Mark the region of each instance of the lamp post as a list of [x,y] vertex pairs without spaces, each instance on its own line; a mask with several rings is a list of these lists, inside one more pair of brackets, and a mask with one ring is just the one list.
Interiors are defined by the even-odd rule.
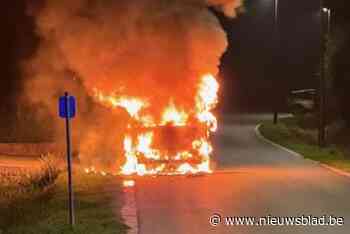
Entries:
[[[320,147],[324,147],[326,144],[326,98],[327,94],[326,75],[326,67],[325,69],[326,62],[326,58],[325,54],[326,50],[326,41],[325,35],[330,36],[331,11],[329,8],[327,8],[323,7],[323,1],[321,0],[321,56],[321,67],[320,72],[319,95],[319,123],[318,138],[318,142]],[[325,31],[325,19],[328,20],[326,22],[327,28]],[[325,18],[325,17],[325,13],[327,17]]]
[[[279,10],[278,12],[279,6],[279,2],[278,0],[274,0],[274,24],[273,22],[274,28],[274,37],[275,41],[274,46],[275,46],[274,53],[274,60],[277,61],[277,56],[278,46],[277,48],[278,42],[278,24]],[[274,107],[273,123],[276,124],[277,124],[278,120],[278,103],[276,103]]]
[[331,9],[327,8],[323,8],[323,12],[327,14],[327,35],[330,36],[331,22]]

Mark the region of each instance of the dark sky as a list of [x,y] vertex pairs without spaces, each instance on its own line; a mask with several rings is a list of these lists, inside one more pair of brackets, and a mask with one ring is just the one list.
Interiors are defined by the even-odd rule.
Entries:
[[0,105],[0,112],[14,110],[16,104],[15,102],[15,98],[21,87],[20,86],[21,72],[19,67],[20,65],[20,61],[30,56],[35,51],[36,39],[33,29],[34,29],[34,23],[32,19],[26,16],[26,8],[24,0],[16,0],[12,1],[4,1],[2,4],[1,23],[0,52],[1,50],[0,59],[1,68],[0,89],[1,94]]
[[[229,98],[225,98],[225,108],[231,110],[271,109],[273,103],[289,90],[303,88],[311,88],[316,87],[317,82],[315,74],[317,70],[320,50],[320,19],[318,11],[319,7],[319,0],[295,0],[291,1],[280,0],[279,15],[279,37],[278,43],[274,40],[273,27],[273,0],[246,0],[246,12],[237,19],[222,21],[229,34],[230,47],[223,59],[222,71],[225,81],[224,92]],[[277,58],[272,55],[277,48]]]
[[[318,12],[319,0],[280,0],[279,37],[279,43],[273,42],[273,0],[246,0],[246,12],[237,19],[232,20],[222,19],[223,24],[228,33],[230,45],[229,49],[223,58],[222,69],[222,74],[224,78],[223,88],[225,96],[224,103],[227,110],[263,108],[271,107],[271,103],[279,97],[278,89],[284,92],[290,89],[316,87],[317,81],[315,75],[318,66],[320,47],[320,18]],[[37,40],[35,36],[33,19],[26,17],[25,0],[15,0],[2,3],[1,52],[1,79],[0,83],[1,101],[1,108],[9,108],[15,105],[14,99],[15,95],[20,89],[20,82],[21,76],[19,66],[19,62],[34,53]],[[272,53],[278,47],[277,59],[272,57]],[[341,4],[337,7],[342,10]]]

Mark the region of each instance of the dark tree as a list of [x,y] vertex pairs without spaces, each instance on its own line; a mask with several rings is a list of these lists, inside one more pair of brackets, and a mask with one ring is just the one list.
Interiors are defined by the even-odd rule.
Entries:
[[347,38],[338,49],[334,57],[335,61],[334,62],[334,86],[335,92],[339,99],[340,108],[342,117],[346,121],[348,126],[350,126],[350,88],[350,61],[349,57],[350,53],[350,40],[348,36]]

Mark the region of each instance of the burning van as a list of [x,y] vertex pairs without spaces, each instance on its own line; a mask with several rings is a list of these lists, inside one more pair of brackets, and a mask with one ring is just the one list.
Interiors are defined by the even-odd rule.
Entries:
[[[216,118],[214,114],[219,86],[216,76],[219,72],[221,59],[228,46],[227,35],[218,17],[218,11],[229,18],[235,18],[243,9],[242,0],[142,0],[133,1],[123,0],[118,1],[78,0],[54,1],[45,0],[28,5],[28,12],[35,21],[35,31],[39,40],[37,50],[23,66],[25,76],[24,97],[30,97],[32,103],[43,104],[53,117],[56,113],[56,94],[66,90],[76,95],[79,102],[79,115],[75,120],[74,140],[80,161],[88,173],[135,175],[203,173],[211,171],[211,158],[213,151],[210,135],[216,128]],[[57,137],[60,137],[61,122],[55,122]]]
[[110,95],[106,95],[96,90],[95,96],[98,101],[106,105],[114,107],[124,108],[130,116],[131,121],[127,123],[126,131],[123,134],[123,152],[124,162],[120,169],[120,173],[124,175],[184,174],[188,173],[211,172],[210,165],[210,160],[212,149],[210,138],[211,132],[215,131],[217,127],[216,119],[212,111],[215,107],[217,103],[217,94],[219,87],[218,83],[214,76],[208,74],[202,76],[199,83],[195,98],[195,106],[189,111],[185,111],[175,105],[174,102],[170,102],[164,110],[162,110],[161,116],[157,121],[151,114],[141,114],[142,109],[146,108],[150,104],[145,100],[131,97]]

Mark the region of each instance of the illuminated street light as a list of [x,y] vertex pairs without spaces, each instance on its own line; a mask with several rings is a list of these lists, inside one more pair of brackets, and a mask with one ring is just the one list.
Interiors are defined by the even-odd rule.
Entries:
[[[331,22],[331,9],[324,7],[323,6],[323,1],[321,0],[321,42],[322,46],[321,65],[320,75],[319,94],[319,121],[318,138],[318,142],[320,147],[324,147],[326,144],[326,109],[327,102],[326,74],[325,68],[326,60],[325,54],[326,48],[326,39],[325,35],[329,36],[330,38]],[[325,23],[325,18],[324,13],[327,14],[326,22],[326,26]]]
[[324,12],[327,13],[327,33],[329,37],[330,32],[331,18],[331,9],[327,8],[323,8]]

